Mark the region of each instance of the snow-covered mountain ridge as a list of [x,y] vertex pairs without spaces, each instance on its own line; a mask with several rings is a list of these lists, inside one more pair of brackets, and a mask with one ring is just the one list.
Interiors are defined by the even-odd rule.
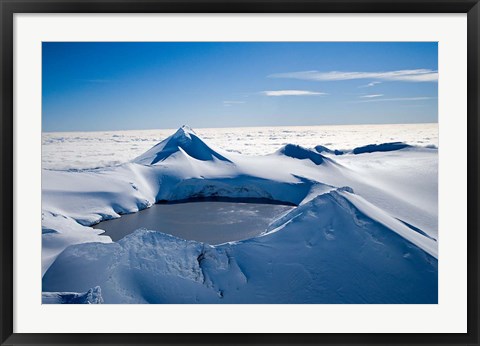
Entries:
[[[104,303],[431,303],[437,302],[437,253],[436,170],[437,150],[398,145],[375,147],[335,155],[334,150],[319,150],[288,144],[270,155],[248,156],[222,151],[208,145],[190,128],[182,127],[175,133],[132,161],[116,167],[74,172],[44,170],[42,190],[43,289],[47,292],[86,292],[92,287],[101,286]],[[151,230],[139,230],[115,243],[89,226],[100,221],[143,209],[159,201],[171,201],[205,197],[262,198],[298,205],[293,211],[272,222],[261,237],[215,246],[181,239]],[[413,161],[423,163],[421,172],[411,168]]]

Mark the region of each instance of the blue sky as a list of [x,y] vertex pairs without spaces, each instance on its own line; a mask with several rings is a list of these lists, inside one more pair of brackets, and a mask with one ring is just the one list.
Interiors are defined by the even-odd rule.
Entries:
[[437,43],[407,42],[392,43],[336,42],[275,43],[255,42],[233,43],[226,42],[174,43],[151,42],[141,43],[76,43],[44,42],[42,48],[42,113],[43,131],[84,131],[174,128],[187,124],[194,128],[213,127],[307,125],[437,122],[438,104]]

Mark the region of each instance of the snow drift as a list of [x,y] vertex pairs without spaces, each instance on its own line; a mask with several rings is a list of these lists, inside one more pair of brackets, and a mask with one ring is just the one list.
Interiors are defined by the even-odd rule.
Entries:
[[[314,150],[287,144],[272,155],[248,157],[210,147],[188,127],[182,127],[174,134],[131,162],[117,167],[73,172],[43,170],[43,256],[42,260],[44,296],[56,295],[48,292],[87,292],[92,287],[100,286],[102,299],[107,303],[437,303],[437,241],[435,208],[424,207],[425,201],[433,203],[436,198],[436,176],[430,175],[436,164],[436,150],[411,149],[394,157],[388,152],[377,151],[370,156],[346,154],[329,158]],[[138,230],[115,243],[89,226],[98,222],[142,209],[160,201],[178,201],[204,198],[260,198],[297,205],[293,210],[273,221],[261,236],[243,241],[212,245],[180,239],[154,230]],[[410,159],[429,163],[423,175],[411,170]],[[401,192],[409,190],[407,184],[421,184],[425,192],[422,197]],[[70,299],[58,298],[55,302],[61,303]],[[378,175],[383,179],[368,178]]]

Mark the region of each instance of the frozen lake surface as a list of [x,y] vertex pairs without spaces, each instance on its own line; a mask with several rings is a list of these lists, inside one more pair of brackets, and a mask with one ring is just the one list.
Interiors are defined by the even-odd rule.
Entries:
[[208,243],[213,245],[255,237],[264,232],[271,220],[295,207],[290,206],[269,204],[220,202],[189,202],[187,203],[165,204],[156,204],[149,208],[136,213],[124,215],[117,219],[109,220],[97,224],[94,228],[105,230],[107,235],[111,237],[114,242],[140,228],[159,231],[176,236],[180,238]]

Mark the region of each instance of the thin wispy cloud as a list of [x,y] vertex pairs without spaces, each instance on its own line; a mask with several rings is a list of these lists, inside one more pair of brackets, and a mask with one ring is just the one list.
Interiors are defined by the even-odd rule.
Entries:
[[226,100],[228,101],[223,101],[223,104],[230,104],[228,105],[235,104],[243,104],[247,102],[245,101],[232,101]]
[[365,88],[372,87],[376,85],[381,84],[382,83],[378,81],[374,81],[369,83],[368,84],[359,86],[359,88]]
[[374,98],[384,96],[383,94],[370,94],[368,95],[363,95],[359,97],[361,98]]
[[262,94],[266,96],[272,96],[276,97],[283,96],[304,96],[323,95],[327,95],[327,93],[313,91],[303,90],[273,90],[269,91],[265,91],[259,92]]
[[269,75],[270,78],[284,78],[318,81],[340,81],[362,79],[373,79],[387,81],[419,82],[436,82],[438,79],[438,71],[427,69],[414,69],[412,70],[402,70],[378,72],[343,72],[339,71],[321,72],[315,70],[311,71],[280,73]]
[[420,101],[427,100],[436,99],[436,97],[425,97],[421,96],[423,97],[414,97],[394,98],[374,98],[360,101],[356,101],[359,103],[370,102],[387,102],[392,101],[390,102],[403,101]]

